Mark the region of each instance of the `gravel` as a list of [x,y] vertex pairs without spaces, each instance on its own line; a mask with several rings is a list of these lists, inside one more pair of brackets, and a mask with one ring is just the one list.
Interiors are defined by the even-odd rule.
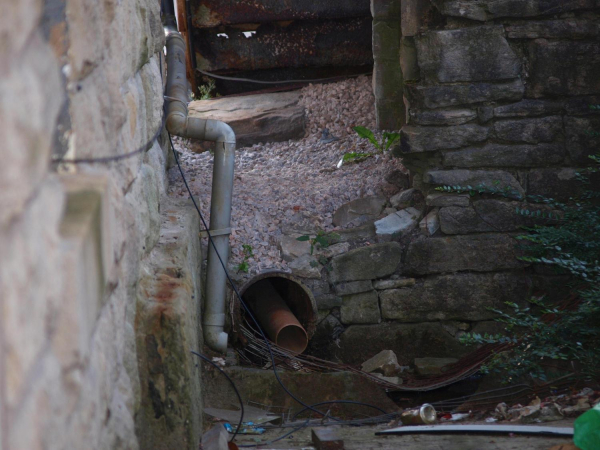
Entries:
[[[361,162],[345,164],[338,169],[337,165],[345,152],[371,152],[375,149],[368,141],[357,136],[351,127],[359,125],[375,130],[374,102],[370,77],[361,77],[336,83],[311,85],[303,88],[301,102],[306,108],[307,122],[305,139],[276,143],[259,144],[238,150],[236,154],[231,243],[232,252],[231,266],[235,267],[243,260],[242,244],[252,245],[254,256],[248,260],[251,275],[269,269],[289,270],[278,249],[278,240],[282,233],[294,227],[333,230],[332,217],[335,210],[348,201],[367,196],[384,195],[388,197],[397,192],[397,188],[385,182],[384,176],[392,170],[404,170],[399,161],[391,156],[378,154]],[[174,147],[181,152],[180,160],[192,191],[200,200],[202,211],[208,222],[212,176],[213,158],[210,152],[194,153],[189,150],[187,142],[176,138]],[[176,166],[169,173],[170,180],[169,195],[176,197],[188,197]],[[325,127],[339,140],[327,144],[320,142],[321,134]]]

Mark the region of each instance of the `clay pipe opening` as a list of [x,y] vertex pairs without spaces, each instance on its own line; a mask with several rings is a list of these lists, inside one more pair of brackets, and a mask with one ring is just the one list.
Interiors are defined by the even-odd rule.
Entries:
[[260,289],[255,289],[249,296],[249,302],[258,322],[269,338],[279,346],[290,351],[298,354],[303,352],[306,348],[308,344],[308,336],[306,332],[290,309],[269,280],[264,280],[261,284]]

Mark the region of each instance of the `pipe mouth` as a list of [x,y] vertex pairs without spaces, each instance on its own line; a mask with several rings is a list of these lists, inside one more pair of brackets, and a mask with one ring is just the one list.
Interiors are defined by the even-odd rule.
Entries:
[[[255,276],[240,289],[240,294],[267,335],[276,345],[296,354],[304,352],[308,346],[309,340],[315,330],[318,316],[315,299],[311,291],[299,280],[287,273],[276,271],[268,271]],[[239,337],[243,334],[238,326],[245,322],[250,328],[256,329],[255,325],[239,307],[235,307],[234,322],[239,325],[234,327],[234,339],[240,344],[245,345],[245,340]],[[269,320],[265,321],[266,316],[270,316]]]
[[295,325],[288,325],[281,329],[277,335],[275,341],[277,345],[292,352],[299,354],[305,351],[308,345],[308,337],[306,331],[301,326]]

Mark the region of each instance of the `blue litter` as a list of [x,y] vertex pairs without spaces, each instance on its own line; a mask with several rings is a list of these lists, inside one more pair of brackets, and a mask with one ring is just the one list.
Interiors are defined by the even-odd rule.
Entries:
[[[258,427],[252,422],[242,422],[242,429],[237,433],[239,434],[258,435],[262,434],[266,431],[265,428]],[[236,428],[229,423],[225,423],[224,425],[226,429],[229,433],[234,433]]]

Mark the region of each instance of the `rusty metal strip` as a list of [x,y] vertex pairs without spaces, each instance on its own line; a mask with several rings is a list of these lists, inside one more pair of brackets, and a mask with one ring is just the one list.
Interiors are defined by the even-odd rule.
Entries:
[[326,0],[317,1],[312,0],[201,0],[193,2],[193,26],[199,28],[210,28],[225,25],[253,23],[263,23],[294,20],[316,20],[370,16],[370,2],[366,0],[346,0],[342,1]]
[[328,66],[363,66],[372,64],[373,60],[371,44],[372,26],[371,19],[367,17],[341,20],[317,22],[296,22],[286,26],[280,26],[276,24],[266,24],[259,27],[251,37],[246,37],[243,32],[232,28],[221,30],[195,30],[193,38],[198,68],[210,72],[216,72],[228,70],[260,70],[278,68],[288,68]]

